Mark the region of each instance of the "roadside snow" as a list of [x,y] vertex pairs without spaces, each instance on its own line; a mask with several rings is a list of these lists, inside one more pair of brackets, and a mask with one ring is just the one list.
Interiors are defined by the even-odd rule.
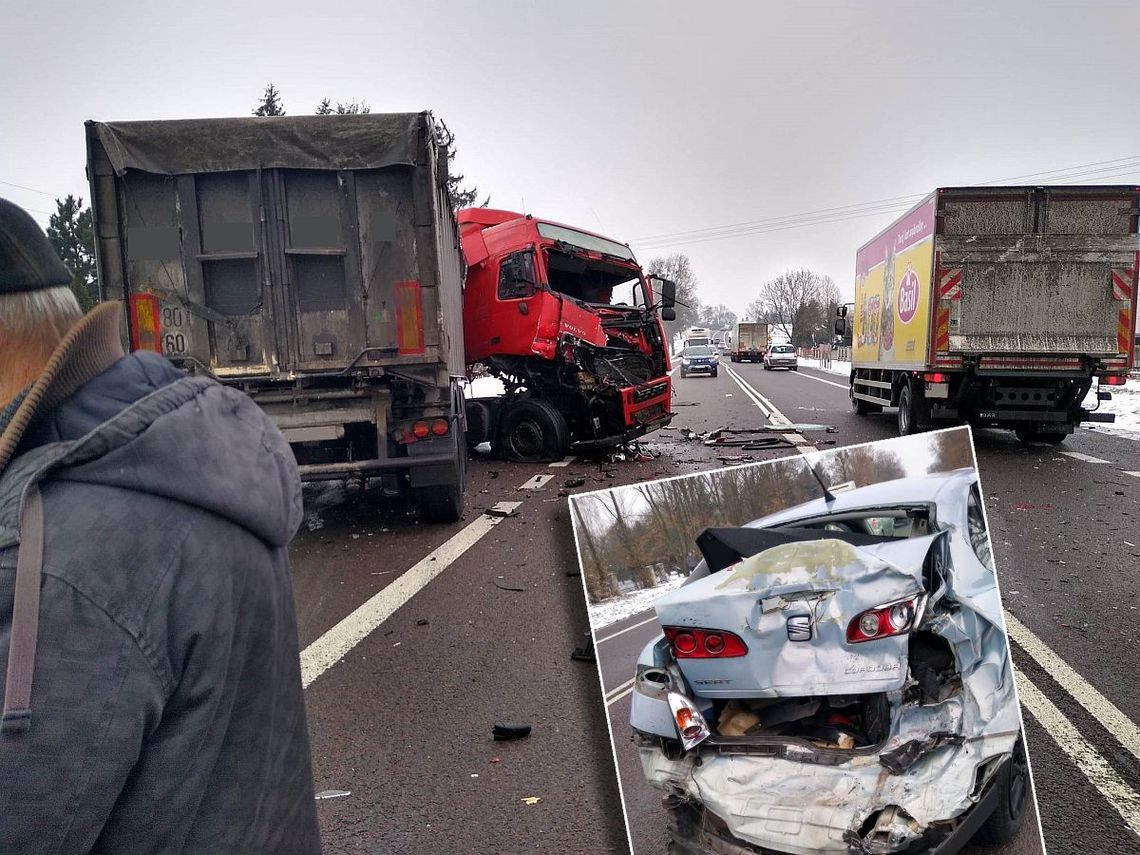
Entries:
[[[1100,411],[1116,414],[1116,421],[1112,423],[1087,423],[1082,427],[1099,432],[1115,434],[1135,440],[1140,440],[1140,379],[1130,377],[1128,383],[1121,387],[1103,387],[1112,393],[1113,400],[1106,402],[1100,402]],[[1082,405],[1090,410],[1097,408],[1096,391],[1095,385]]]
[[852,363],[847,361],[832,360],[828,367],[821,367],[820,360],[804,357],[799,357],[799,363],[801,366],[846,376],[850,375]]
[[656,599],[680,586],[687,578],[677,574],[665,582],[651,588],[639,589],[604,600],[590,605],[589,609],[592,628],[597,631],[606,626],[651,608]]
[[497,397],[505,394],[505,388],[501,380],[492,376],[482,376],[470,381],[465,381],[461,383],[466,398],[491,397]]

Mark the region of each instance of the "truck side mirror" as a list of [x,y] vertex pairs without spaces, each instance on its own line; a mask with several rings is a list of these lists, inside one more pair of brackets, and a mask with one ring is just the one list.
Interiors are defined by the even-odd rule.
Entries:
[[845,336],[847,329],[847,322],[845,317],[838,317],[834,323],[834,334],[841,337]]
[[671,307],[661,309],[660,316],[663,321],[674,321],[676,318],[676,313],[675,308]]
[[[673,281],[658,277],[652,277],[653,284],[659,300],[660,305],[663,310],[673,309],[676,304],[676,285]],[[665,318],[671,320],[674,318]]]

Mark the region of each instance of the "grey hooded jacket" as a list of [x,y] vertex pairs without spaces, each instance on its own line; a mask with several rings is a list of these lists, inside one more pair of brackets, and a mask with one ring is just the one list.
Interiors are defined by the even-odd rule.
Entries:
[[301,521],[301,487],[291,452],[276,428],[246,396],[205,378],[188,378],[156,354],[134,354],[117,361],[61,402],[34,416],[7,465],[0,458],[0,664],[8,660],[21,502],[33,482],[42,496],[44,535],[41,594],[29,728],[0,734],[0,853],[312,853],[320,850],[286,546]]

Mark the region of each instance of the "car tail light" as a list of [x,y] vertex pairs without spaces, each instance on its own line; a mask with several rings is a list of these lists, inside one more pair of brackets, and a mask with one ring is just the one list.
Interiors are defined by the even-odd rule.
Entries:
[[747,655],[748,649],[742,639],[730,632],[718,630],[665,626],[663,631],[671,646],[675,658],[732,658]]
[[1100,382],[1102,385],[1115,386],[1122,386],[1126,384],[1127,378],[1124,376],[1113,375],[1100,378]]
[[949,382],[949,375],[937,372],[927,373],[923,375],[925,381],[929,383],[945,383]]
[[431,432],[436,436],[443,436],[447,434],[449,430],[449,424],[447,420],[442,418],[440,418],[433,421],[431,425]]
[[676,692],[667,692],[667,698],[682,745],[686,751],[691,749],[709,737],[710,733],[708,725],[700,711],[688,698]]
[[906,634],[920,622],[924,599],[921,594],[911,598],[884,605],[864,612],[856,616],[850,623],[847,629],[847,642],[851,644]]
[[430,428],[427,422],[423,421],[416,421],[412,427],[412,434],[418,439],[423,439],[428,437],[430,433]]

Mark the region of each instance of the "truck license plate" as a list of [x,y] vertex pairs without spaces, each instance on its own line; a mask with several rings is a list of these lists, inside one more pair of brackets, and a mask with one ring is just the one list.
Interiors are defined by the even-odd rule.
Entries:
[[988,419],[995,420],[998,418],[998,414],[996,410],[980,410],[978,414],[979,418],[984,419]]

